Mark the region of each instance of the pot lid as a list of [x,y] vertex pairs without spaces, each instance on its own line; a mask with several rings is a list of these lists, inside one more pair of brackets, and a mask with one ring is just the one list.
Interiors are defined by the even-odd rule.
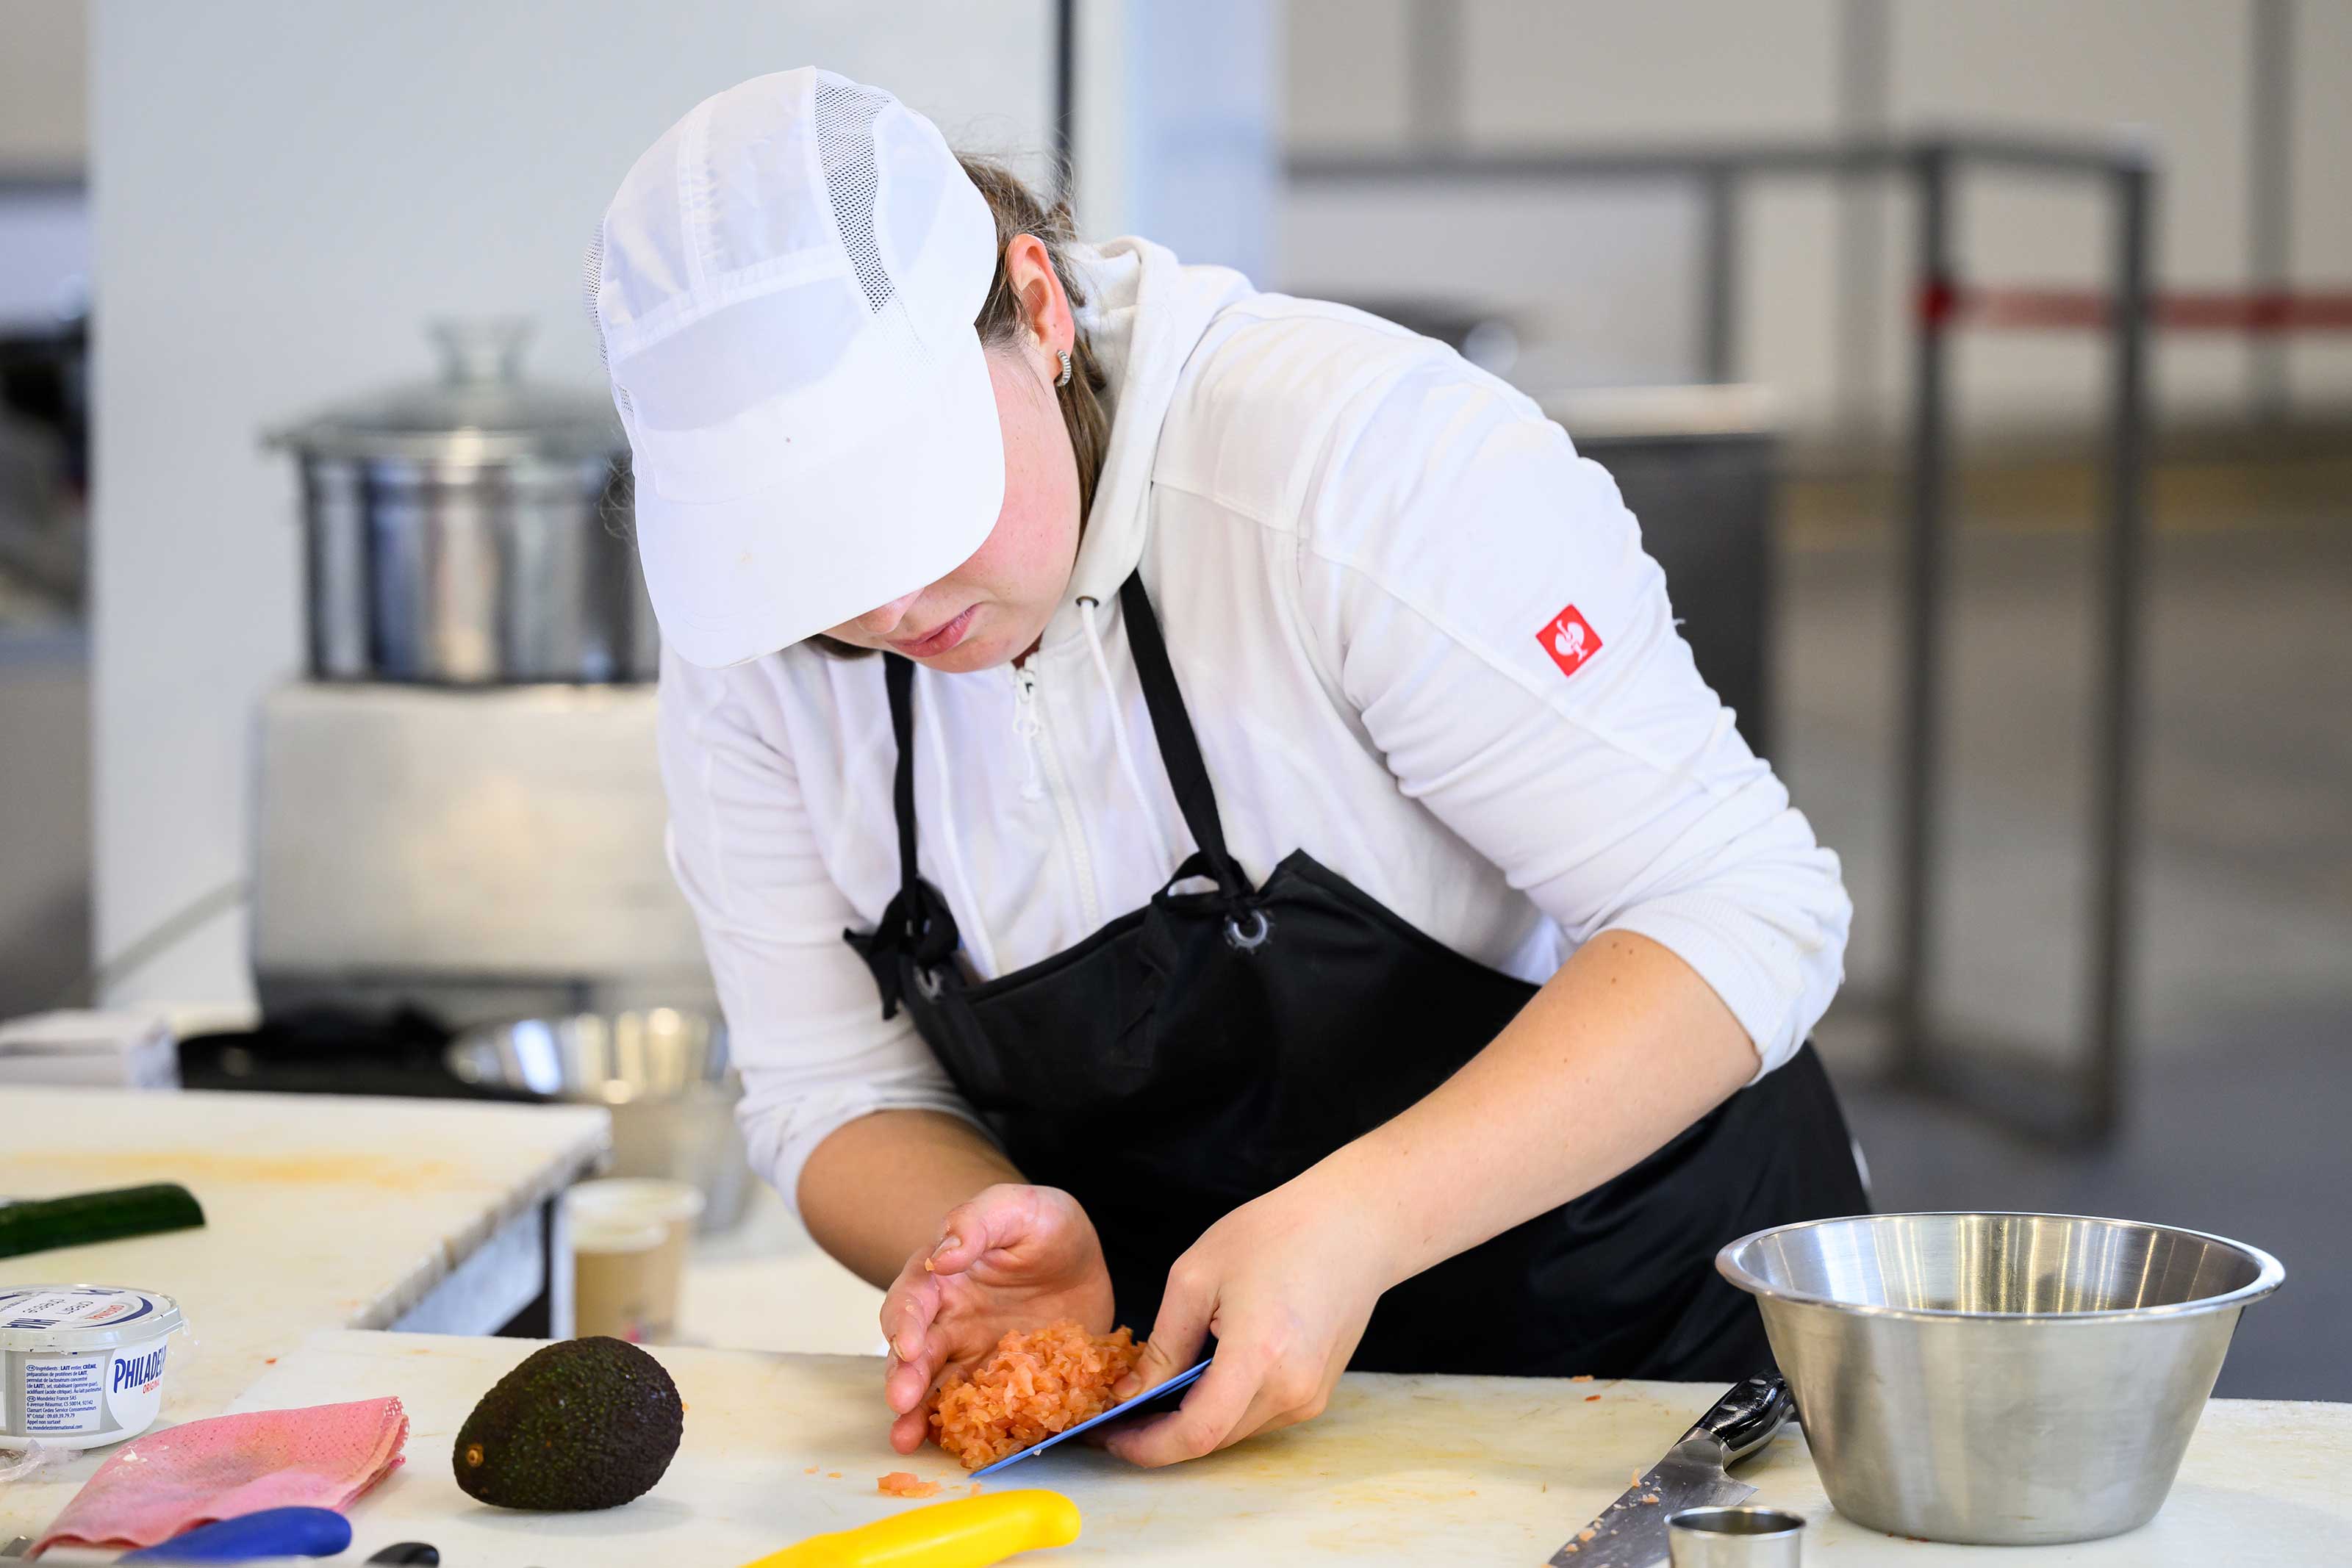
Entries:
[[441,356],[442,374],[437,381],[409,384],[334,408],[268,436],[270,444],[314,456],[486,463],[528,458],[591,459],[625,455],[628,447],[608,395],[527,382],[520,374],[520,362],[531,326],[526,319],[506,318],[478,321],[437,320],[427,328]]

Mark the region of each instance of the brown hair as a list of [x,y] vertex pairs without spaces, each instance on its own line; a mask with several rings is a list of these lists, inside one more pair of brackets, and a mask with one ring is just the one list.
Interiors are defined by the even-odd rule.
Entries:
[[[974,326],[984,347],[1007,350],[1021,343],[1028,326],[1009,278],[1004,258],[1012,242],[1023,234],[1034,235],[1045,246],[1055,275],[1074,309],[1086,304],[1086,297],[1074,279],[1069,253],[1078,239],[1066,199],[1047,205],[1018,175],[1002,162],[971,154],[958,154],[961,164],[987,204],[994,222],[997,266]],[[1055,392],[1076,461],[1081,528],[1089,510],[1108,448],[1110,422],[1100,397],[1108,384],[1082,325],[1074,335],[1070,382]],[[856,657],[872,652],[819,634],[809,640],[823,652],[840,658]]]

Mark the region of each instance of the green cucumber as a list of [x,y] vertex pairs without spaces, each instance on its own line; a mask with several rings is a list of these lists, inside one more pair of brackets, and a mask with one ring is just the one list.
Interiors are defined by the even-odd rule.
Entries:
[[187,1189],[175,1184],[158,1184],[0,1205],[0,1258],[138,1236],[202,1227],[205,1219],[197,1200]]

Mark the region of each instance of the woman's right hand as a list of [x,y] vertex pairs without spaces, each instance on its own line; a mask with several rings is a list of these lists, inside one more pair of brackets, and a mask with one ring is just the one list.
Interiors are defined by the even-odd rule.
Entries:
[[1006,1332],[1034,1329],[1061,1319],[1075,1319],[1092,1333],[1109,1333],[1113,1310],[1112,1289],[1096,1231],[1077,1200],[1059,1188],[1000,1183],[947,1213],[933,1247],[912,1254],[886,1295],[880,1322],[892,1351],[886,1367],[886,1400],[896,1414],[890,1438],[897,1452],[912,1453],[929,1436],[925,1402],[939,1378],[952,1366],[969,1368],[991,1353]]

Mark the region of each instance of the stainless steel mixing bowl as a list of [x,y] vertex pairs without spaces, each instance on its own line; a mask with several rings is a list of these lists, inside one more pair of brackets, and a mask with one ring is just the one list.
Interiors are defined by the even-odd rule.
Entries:
[[703,1192],[706,1202],[699,1228],[707,1233],[728,1230],[740,1219],[752,1183],[745,1145],[733,1116],[741,1086],[730,1063],[725,1026],[709,1015],[688,1009],[656,1009],[515,1020],[467,1029],[449,1046],[446,1059],[452,1073],[467,1082],[528,1091],[553,1100],[606,1105],[612,1112],[614,1176],[656,1177],[689,1182]]
[[1758,1232],[1723,1249],[1717,1265],[1727,1281],[1757,1296],[1775,1356],[1795,1395],[1808,1443],[1832,1505],[1854,1521],[1885,1531],[1955,1543],[2042,1544],[2097,1539],[2137,1527],[2160,1508],[2216,1379],[2242,1307],[2277,1289],[2284,1270],[2267,1253],[2221,1238],[2165,1227],[2083,1217],[2005,1213],[1921,1213],[1823,1220]]

